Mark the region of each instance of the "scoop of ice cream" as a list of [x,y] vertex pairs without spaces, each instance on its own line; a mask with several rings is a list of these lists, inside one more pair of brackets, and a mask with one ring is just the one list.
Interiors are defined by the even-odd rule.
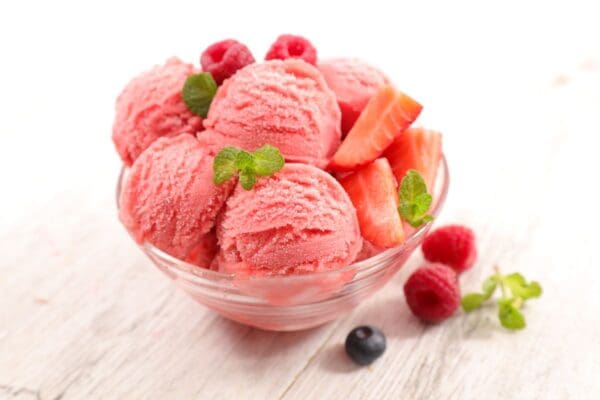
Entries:
[[265,144],[277,146],[288,162],[301,162],[324,167],[339,145],[341,136],[340,125],[341,114],[333,92],[328,88],[322,75],[316,68],[301,60],[289,59],[284,61],[276,60],[250,65],[240,70],[220,87],[213,100],[204,126],[215,134],[222,136],[222,142],[251,151]]
[[345,135],[352,127],[369,100],[375,93],[379,87],[389,82],[382,72],[358,59],[339,58],[319,61],[318,68],[322,73],[328,85],[335,93],[342,115],[342,133]]
[[336,180],[324,171],[306,164],[286,164],[283,169],[271,177],[259,179],[251,192],[237,187],[227,202],[217,225],[217,235],[221,248],[217,258],[221,272],[251,275],[288,275],[331,270],[349,265],[361,249],[362,241],[355,210],[347,194]]
[[186,64],[175,58],[171,58],[163,66],[157,66],[133,79],[125,88],[116,100],[116,113],[112,137],[119,154],[126,165],[131,165],[142,152],[159,137],[166,136],[175,136],[182,133],[194,134],[202,129],[202,119],[189,111],[182,98],[182,89],[187,77],[195,72],[194,67],[190,64]]
[[158,139],[140,155],[134,163],[124,183],[120,198],[120,219],[138,243],[148,242],[175,257],[188,260],[206,267],[216,251],[216,244],[213,237],[211,243],[211,230],[214,226],[217,215],[231,191],[234,180],[218,187],[212,183],[212,169],[213,159],[193,135],[182,134],[175,137]]

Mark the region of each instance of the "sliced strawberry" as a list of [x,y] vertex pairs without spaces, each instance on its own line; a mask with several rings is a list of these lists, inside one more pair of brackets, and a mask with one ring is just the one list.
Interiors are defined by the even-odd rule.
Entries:
[[416,127],[407,129],[397,137],[384,153],[390,164],[399,183],[409,169],[414,169],[421,173],[428,187],[428,191],[432,191],[441,157],[441,147],[442,143],[441,134],[438,132],[419,127]]
[[405,238],[401,221],[398,210],[398,197],[396,180],[388,161],[384,158],[380,158],[351,174],[340,178],[340,182],[345,189],[356,209],[361,232],[364,238],[376,246],[381,247],[392,247],[403,242]]
[[330,165],[332,169],[340,171],[351,170],[371,162],[381,155],[384,151],[402,131],[409,127],[412,122],[416,119],[422,110],[422,106],[413,99],[390,86],[381,86],[376,94],[372,96],[365,108],[335,154]]

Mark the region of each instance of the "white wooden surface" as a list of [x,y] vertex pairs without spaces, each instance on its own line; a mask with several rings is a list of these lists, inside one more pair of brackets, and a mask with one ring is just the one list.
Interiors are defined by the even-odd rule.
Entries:
[[[340,36],[327,29],[336,6],[324,6],[323,15],[311,12],[317,6],[308,1],[291,22],[267,14],[290,15],[290,4],[259,8],[256,3],[222,4],[213,13],[236,9],[229,26],[218,20],[195,20],[206,5],[184,12],[179,7],[88,6],[53,3],[0,5],[1,71],[0,165],[2,188],[0,203],[0,399],[422,399],[600,399],[600,276],[597,159],[600,130],[600,33],[592,9],[583,3],[545,4],[543,10],[530,3],[506,4],[495,9],[467,2],[441,6],[407,4],[380,16],[384,3],[348,9],[346,18],[362,22],[362,31],[339,25]],[[134,246],[115,216],[114,190],[119,164],[109,139],[114,96],[132,74],[175,53],[194,60],[205,44],[228,35],[247,39],[259,55],[280,31],[305,32],[325,55],[357,54],[380,64],[403,88],[426,104],[424,122],[443,131],[452,180],[450,195],[439,223],[458,222],[470,225],[477,231],[480,256],[475,268],[460,279],[464,290],[475,290],[496,262],[507,271],[517,270],[542,283],[545,295],[526,306],[527,329],[514,334],[500,329],[492,308],[466,316],[460,313],[440,326],[425,326],[413,318],[405,305],[401,284],[422,259],[417,253],[387,287],[347,316],[311,331],[279,334],[255,330],[224,320],[177,291]],[[388,351],[370,368],[355,368],[346,358],[341,346],[349,329],[364,322],[380,326],[388,336]]]

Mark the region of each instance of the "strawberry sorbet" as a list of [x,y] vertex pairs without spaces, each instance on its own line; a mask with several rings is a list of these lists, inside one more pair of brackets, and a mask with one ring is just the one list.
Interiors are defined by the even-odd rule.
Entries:
[[173,256],[208,267],[216,250],[216,241],[211,230],[215,224],[216,217],[235,183],[233,180],[220,186],[214,185],[212,181],[212,170],[213,158],[192,135],[182,134],[175,137],[158,139],[135,161],[124,183],[120,200],[120,219],[138,243],[148,242]]
[[377,69],[358,59],[344,58],[339,58],[319,61],[318,68],[322,73],[328,85],[335,94],[342,114],[342,131],[344,135],[351,129],[360,114],[370,99],[380,87],[388,83],[388,80],[384,74]]
[[157,66],[133,79],[125,88],[116,101],[116,114],[113,129],[113,141],[121,158],[126,165],[130,166],[141,153],[145,149],[157,139],[164,136],[175,136],[182,133],[194,134],[202,129],[202,119],[189,111],[182,99],[182,88],[188,76],[196,72],[191,64],[186,64],[175,58],[171,58],[163,66]]
[[[274,60],[247,66],[223,83],[213,100],[204,126],[215,135],[222,137],[219,141],[251,151],[255,150],[265,144],[269,144],[278,148],[288,162],[299,162],[324,167],[339,145],[341,136],[340,125],[341,115],[334,93],[328,88],[322,75],[316,68],[299,59],[289,59],[284,61]],[[199,138],[205,133],[201,131]]]
[[299,274],[337,269],[351,264],[361,249],[362,241],[355,209],[343,188],[331,175],[310,165],[291,163],[271,177],[259,180],[252,191],[247,191],[238,186],[228,200],[217,226],[217,235],[221,249],[217,259],[221,272],[257,275],[280,275]]

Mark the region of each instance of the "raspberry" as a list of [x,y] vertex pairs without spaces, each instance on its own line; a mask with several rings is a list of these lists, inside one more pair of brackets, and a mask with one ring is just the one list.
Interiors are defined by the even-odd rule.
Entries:
[[440,322],[450,317],[456,310],[460,303],[460,290],[456,272],[449,267],[442,264],[432,264],[421,267],[413,273],[404,285],[404,291],[407,303],[413,314],[422,319],[429,322]]
[[290,58],[298,58],[302,59],[308,63],[315,65],[317,58],[317,52],[313,45],[306,39],[300,36],[296,36],[287,34],[279,36],[270,48],[266,55],[265,60],[280,59],[282,60]]
[[244,44],[232,39],[228,39],[213,44],[204,50],[201,56],[200,60],[203,70],[210,73],[218,85],[231,76],[238,70],[247,65],[254,63],[255,60],[250,51]]
[[425,258],[431,262],[437,262],[445,264],[451,267],[458,273],[462,272],[470,268],[474,264],[476,257],[476,253],[475,237],[473,231],[469,228],[458,225],[450,225],[436,229],[430,233],[424,240],[422,244],[422,250]]

